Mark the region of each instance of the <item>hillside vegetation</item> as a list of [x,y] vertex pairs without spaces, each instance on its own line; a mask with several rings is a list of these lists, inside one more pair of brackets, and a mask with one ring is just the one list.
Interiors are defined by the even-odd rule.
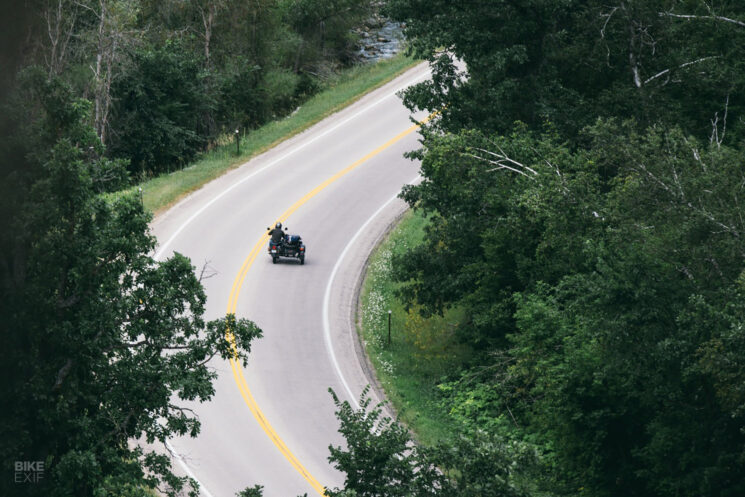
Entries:
[[[744,233],[745,154],[745,7],[740,1],[710,2],[697,0],[469,2],[391,0],[387,6],[392,17],[404,22],[414,53],[431,61],[433,78],[404,92],[409,108],[440,112],[425,128],[422,148],[410,154],[422,161],[423,183],[405,188],[402,197],[427,219],[422,243],[394,253],[391,264],[401,301],[425,318],[456,309],[465,316],[452,331],[471,356],[439,382],[440,402],[459,435],[441,445],[404,450],[411,436],[393,423],[376,435],[354,428],[376,417],[344,408],[339,412],[352,444],[334,454],[336,465],[347,472],[346,495],[403,495],[492,496],[513,495],[721,497],[745,495],[745,251],[742,240]],[[370,469],[370,446],[376,447],[378,465]]]

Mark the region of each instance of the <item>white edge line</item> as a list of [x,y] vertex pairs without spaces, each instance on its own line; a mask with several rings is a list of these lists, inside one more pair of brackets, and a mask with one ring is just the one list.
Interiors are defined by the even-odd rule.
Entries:
[[[350,399],[357,410],[361,408],[355,396],[352,392],[342,372],[334,351],[332,346],[330,325],[329,320],[329,308],[331,288],[337,273],[340,268],[344,258],[357,239],[374,219],[390,204],[398,198],[398,193],[386,202],[374,213],[367,220],[359,229],[350,240],[338,258],[329,278],[324,294],[323,307],[323,323],[324,339],[326,348],[337,375],[344,387]],[[413,184],[420,180],[421,176],[419,175],[408,183]]]
[[165,442],[165,444],[168,449],[176,459],[182,468],[187,474],[191,478],[197,483],[199,492],[206,497],[213,497],[206,487],[198,480],[194,474],[187,465],[183,459],[176,451],[167,439]]
[[315,137],[300,144],[280,157],[234,183],[219,194],[214,197],[193,214],[177,229],[165,243],[161,245],[155,254],[154,259],[159,260],[167,248],[184,229],[200,215],[211,206],[220,199],[235,188],[256,175],[273,166],[318,140],[378,105],[390,97],[395,95],[400,91],[428,77],[428,73],[417,77],[369,105]]

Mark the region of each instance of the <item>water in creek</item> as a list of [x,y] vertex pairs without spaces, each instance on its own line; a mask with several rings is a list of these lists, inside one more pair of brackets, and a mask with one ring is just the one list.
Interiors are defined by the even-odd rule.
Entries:
[[373,62],[379,60],[392,57],[403,49],[403,27],[400,23],[380,18],[369,20],[366,27],[356,31],[360,38],[358,55],[360,59]]

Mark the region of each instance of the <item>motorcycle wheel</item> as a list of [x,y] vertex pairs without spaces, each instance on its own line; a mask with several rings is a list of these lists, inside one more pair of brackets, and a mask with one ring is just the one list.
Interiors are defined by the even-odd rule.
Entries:
[[302,255],[299,259],[300,261],[300,265],[304,265],[304,261],[305,257],[303,256]]
[[273,256],[272,259],[273,264],[276,264],[277,263],[278,257],[277,256]]

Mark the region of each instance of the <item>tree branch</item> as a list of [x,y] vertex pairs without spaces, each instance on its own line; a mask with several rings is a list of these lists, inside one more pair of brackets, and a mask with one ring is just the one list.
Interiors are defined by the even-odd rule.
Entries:
[[506,169],[530,178],[530,176],[519,170],[512,167],[506,165],[500,161],[494,161],[472,154],[468,153],[464,153],[464,155],[484,161],[491,164],[497,165],[497,167],[487,170],[487,172],[492,172],[496,170],[502,169]]
[[[682,64],[672,69],[679,69],[698,63],[711,59],[721,58],[719,56],[708,56],[692,61]],[[643,82],[642,85],[645,85],[650,82],[672,71],[668,68],[654,75]]]
[[58,372],[56,380],[52,390],[57,390],[59,389],[69,373],[73,364],[73,361],[70,357],[66,362],[62,368]]
[[699,15],[695,15],[675,14],[671,12],[660,12],[659,15],[662,16],[685,19],[694,20],[700,20],[704,19],[720,21],[734,24],[745,28],[745,22],[721,16],[713,15],[705,16]]
[[493,161],[480,156],[470,155],[475,158],[489,162],[493,164],[497,164],[502,165],[503,162],[508,162],[516,166],[529,171],[533,174],[537,176],[538,174],[536,171],[529,167],[510,158],[503,150],[498,144],[492,142],[497,149],[499,150],[499,154],[486,149],[474,148],[474,150],[485,153],[497,158],[499,161]]

